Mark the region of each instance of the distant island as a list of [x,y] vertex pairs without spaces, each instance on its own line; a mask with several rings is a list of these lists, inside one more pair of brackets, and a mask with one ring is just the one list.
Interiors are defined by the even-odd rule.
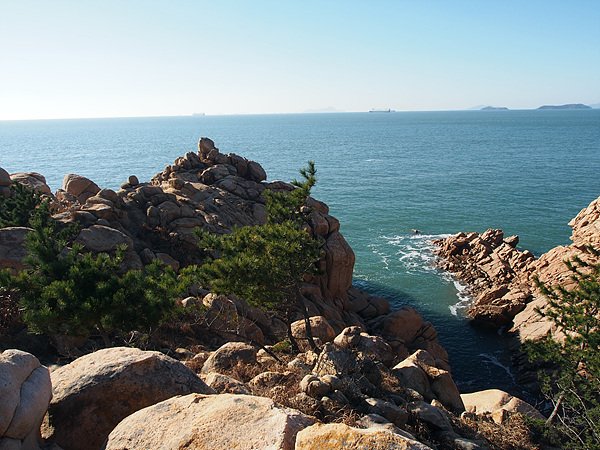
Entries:
[[591,107],[580,103],[579,104],[575,104],[555,105],[545,105],[538,108],[540,110],[575,110],[592,109]]
[[484,111],[493,111],[506,110],[510,110],[506,107],[500,107],[486,106],[482,108],[479,110]]

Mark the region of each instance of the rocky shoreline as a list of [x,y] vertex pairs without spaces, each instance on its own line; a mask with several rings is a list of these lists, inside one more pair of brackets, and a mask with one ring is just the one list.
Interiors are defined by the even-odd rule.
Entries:
[[[53,347],[71,363],[45,369],[35,357],[40,347],[22,328],[1,337],[0,382],[0,448],[108,449],[163,448],[230,448],[234,443],[242,448],[337,448],[333,442],[366,442],[391,448],[489,448],[485,437],[467,430],[466,421],[475,419],[474,412],[502,424],[508,411],[540,414],[509,395],[485,392],[464,400],[453,382],[448,354],[439,342],[435,328],[410,306],[392,310],[386,299],[369,295],[351,286],[355,255],[340,232],[340,225],[323,202],[309,198],[312,211],[306,232],[322,238],[321,275],[306,279],[301,288],[321,352],[307,350],[280,362],[247,342],[271,347],[286,333],[282,318],[259,309],[234,296],[217,296],[199,287],[177,302],[188,312],[203,311],[204,324],[180,323],[183,346],[165,340],[157,353],[123,346],[98,350],[98,342],[85,337],[80,341],[53,335]],[[200,138],[197,152],[188,152],[146,183],[131,175],[118,191],[100,188],[93,181],[73,174],[66,175],[61,189],[53,194],[40,173],[9,174],[0,168],[0,195],[10,195],[10,184],[17,181],[45,194],[56,210],[53,218],[65,226],[76,222],[81,229],[75,240],[86,252],[113,254],[119,245],[126,245],[125,268],[141,270],[155,258],[177,270],[204,259],[191,230],[197,227],[216,234],[229,233],[234,226],[260,225],[266,221],[264,190],[291,191],[293,186],[282,181],[267,182],[262,166],[237,155],[221,153],[210,139]],[[457,256],[472,246],[486,248],[485,282],[481,282],[482,294],[494,289],[491,278],[500,271],[509,286],[526,286],[520,275],[501,272],[494,255],[514,254],[516,242],[491,233],[483,238],[464,235],[445,246]],[[23,243],[29,228],[0,228],[0,268],[23,269]],[[524,312],[531,292],[523,290],[510,298],[511,311]],[[294,311],[293,333],[299,340],[306,337],[301,310]],[[526,267],[531,257],[514,255],[508,259]],[[342,415],[351,426],[326,422]],[[42,430],[45,441],[40,438],[40,422],[48,409]],[[494,298],[507,299],[508,292]],[[270,399],[280,399],[285,408]]]
[[502,230],[490,229],[483,233],[460,233],[451,237],[434,241],[438,248],[436,253],[440,258],[438,265],[441,269],[449,271],[468,286],[468,291],[473,298],[473,302],[467,313],[473,325],[504,330],[511,340],[512,358],[517,367],[522,383],[532,388],[535,383],[535,377],[525,357],[518,349],[527,339],[538,340],[550,331],[557,333],[552,323],[542,317],[536,312],[537,308],[544,309],[548,301],[536,286],[535,278],[549,287],[560,284],[568,288],[574,287],[571,273],[564,262],[576,257],[590,264],[599,264],[600,260],[590,250],[590,246],[596,249],[600,248],[600,197],[581,211],[569,224],[573,229],[571,238],[573,244],[554,248],[537,258],[530,251],[517,249],[518,236],[504,237]]

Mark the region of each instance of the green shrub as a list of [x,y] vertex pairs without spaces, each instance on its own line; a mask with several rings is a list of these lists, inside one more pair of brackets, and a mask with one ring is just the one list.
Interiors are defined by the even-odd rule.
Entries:
[[31,226],[31,220],[41,219],[46,223],[50,216],[49,207],[49,200],[43,199],[42,195],[39,191],[33,190],[22,184],[18,183],[12,183],[10,187],[11,197],[7,198],[0,197],[0,228],[9,227],[27,227]]
[[162,268],[157,260],[148,267],[146,275],[140,271],[131,271],[120,275],[125,248],[118,248],[115,258],[102,253],[95,258],[90,253],[80,254],[81,247],[74,245],[72,249],[68,249],[64,233],[57,233],[52,222],[46,227],[39,218],[32,222],[34,230],[27,236],[25,245],[31,254],[24,260],[29,269],[14,276],[7,270],[0,272],[0,286],[18,291],[21,298],[20,305],[24,313],[23,317],[32,331],[53,334],[67,334],[84,335],[97,331],[103,338],[107,346],[111,344],[108,335],[113,329],[125,332],[140,329],[148,329],[159,323],[173,308],[171,297],[176,293],[179,281],[171,268]]

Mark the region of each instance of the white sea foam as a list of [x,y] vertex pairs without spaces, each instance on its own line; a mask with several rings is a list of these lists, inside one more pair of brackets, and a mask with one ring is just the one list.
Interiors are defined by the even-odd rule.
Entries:
[[501,363],[496,356],[484,353],[480,353],[478,356],[482,357],[482,358],[487,360],[490,363],[503,369],[509,376],[514,383],[516,383],[516,380],[509,367]]

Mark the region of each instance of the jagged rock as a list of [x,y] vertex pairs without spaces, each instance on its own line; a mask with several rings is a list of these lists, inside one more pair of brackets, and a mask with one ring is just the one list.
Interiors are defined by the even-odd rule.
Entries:
[[360,343],[361,339],[361,328],[356,326],[352,326],[344,329],[339,335],[335,337],[334,342],[335,344],[348,349],[355,347]]
[[408,418],[408,414],[406,410],[391,403],[380,399],[372,398],[368,398],[363,401],[367,406],[368,412],[374,414],[380,415],[392,423],[402,429],[406,425]]
[[191,370],[179,362],[160,353],[121,347],[101,350],[82,357],[52,372],[53,398],[49,408],[49,428],[44,436],[67,450],[90,450],[99,449],[111,430],[123,419],[138,410],[176,395],[193,393],[214,394],[214,390],[209,387]]
[[357,364],[356,360],[348,350],[331,343],[327,343],[323,348],[315,366],[314,371],[318,376],[329,375],[335,375],[337,376],[354,372],[357,368]]
[[443,410],[431,404],[421,401],[408,403],[407,407],[409,411],[421,420],[431,425],[434,429],[438,429],[446,431],[452,431],[452,426],[449,420],[444,413]]
[[411,389],[417,392],[427,400],[431,400],[434,396],[426,373],[419,365],[409,359],[407,359],[392,368],[392,372],[399,380],[402,385]]
[[375,361],[381,362],[385,365],[388,365],[393,361],[394,357],[391,346],[380,336],[375,336],[364,333],[360,333],[361,338],[357,348],[357,350],[362,352]]
[[22,262],[28,252],[23,245],[26,235],[33,229],[24,227],[8,227],[6,228],[0,228],[0,269],[5,269],[9,268],[17,271],[26,269],[26,265]]
[[228,342],[212,353],[210,357],[207,359],[202,368],[202,373],[217,372],[222,370],[226,370],[240,363],[245,364],[251,364],[256,362],[256,349],[250,345],[239,342]]
[[[517,412],[534,419],[543,420],[546,418],[530,404],[501,390],[495,389],[488,390],[480,391],[467,394],[461,394],[461,398],[464,403],[466,411],[479,415],[494,414],[500,411],[504,411],[508,413],[513,413]],[[502,417],[501,415],[496,417]]]
[[295,450],[310,450],[317,449],[340,450],[379,449],[431,450],[431,448],[415,440],[382,427],[375,427],[364,429],[350,427],[344,424],[331,424],[316,424],[308,427],[299,432],[296,439]]
[[175,448],[216,449],[271,449],[294,450],[297,432],[314,423],[313,419],[297,411],[279,406],[270,399],[246,395],[223,394],[215,396],[193,394],[181,397],[175,397],[142,410],[126,418],[110,433],[105,446],[106,450]]
[[9,349],[0,354],[0,448],[5,449],[38,450],[41,443],[40,427],[52,395],[52,390],[49,372],[47,368],[41,365],[37,358],[30,354],[19,350]]

